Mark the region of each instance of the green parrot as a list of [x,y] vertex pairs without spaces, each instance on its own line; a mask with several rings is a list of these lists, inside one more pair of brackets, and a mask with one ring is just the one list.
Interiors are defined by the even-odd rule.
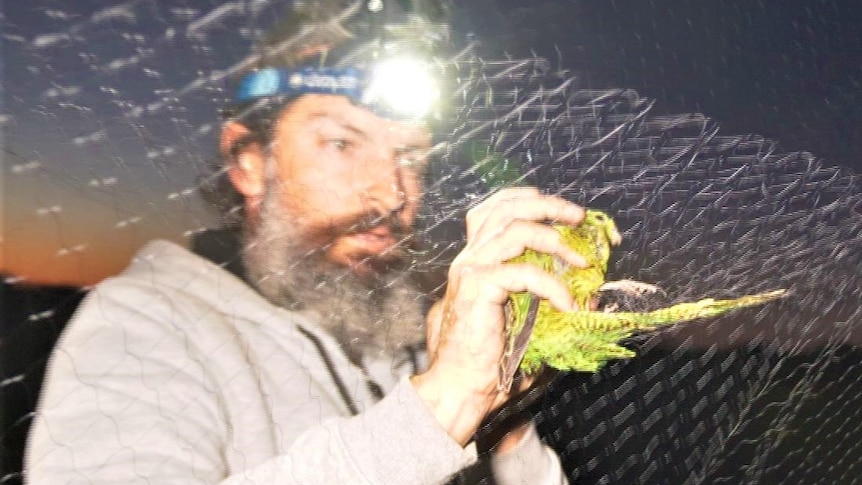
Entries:
[[[626,280],[614,282],[605,281],[611,249],[621,243],[622,238],[612,218],[603,212],[587,208],[584,221],[576,227],[553,225],[567,244],[589,262],[588,268],[570,267],[558,258],[530,250],[509,261],[533,264],[559,277],[570,288],[579,311],[559,312],[547,302],[527,292],[511,293],[506,306],[506,347],[500,362],[499,389],[508,392],[518,371],[532,376],[545,366],[565,371],[595,372],[611,359],[632,358],[636,353],[619,345],[620,341],[636,333],[697,319],[717,316],[734,309],[763,304],[787,295],[782,289],[726,300],[706,299],[678,304],[648,312],[613,312],[611,308],[600,311],[590,311],[602,290],[617,289],[631,292],[658,291],[657,287],[650,284]],[[464,146],[475,171],[489,188],[494,189],[521,184],[524,178],[518,165],[485,145],[477,142]]]
[[559,312],[547,302],[527,292],[512,293],[506,307],[507,321],[507,344],[501,364],[499,388],[508,392],[518,368],[528,375],[536,374],[544,365],[566,371],[596,372],[609,360],[633,357],[636,353],[617,344],[636,332],[701,318],[716,316],[733,309],[762,304],[783,296],[786,291],[781,289],[727,300],[704,299],[641,313],[628,312],[590,311],[601,290],[612,287],[637,292],[658,289],[649,284],[630,281],[605,283],[605,277],[612,246],[619,245],[622,238],[612,218],[599,210],[587,209],[584,221],[577,227],[558,225],[553,226],[562,236],[565,243],[585,258],[590,266],[586,268],[571,267],[556,257],[530,250],[509,261],[533,264],[559,277],[570,288],[579,311]]

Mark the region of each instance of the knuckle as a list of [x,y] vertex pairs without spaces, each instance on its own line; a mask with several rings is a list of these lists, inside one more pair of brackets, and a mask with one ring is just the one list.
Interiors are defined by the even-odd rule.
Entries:
[[481,220],[480,213],[480,207],[474,207],[467,212],[465,218],[465,222],[468,228],[473,227],[478,224]]
[[538,192],[538,188],[531,186],[524,187],[508,187],[503,189],[496,193],[494,197],[498,198],[511,197],[521,195],[533,194]]
[[450,276],[461,276],[469,272],[470,265],[463,261],[465,258],[464,253],[460,253],[456,258],[450,266],[448,272]]
[[480,265],[467,263],[459,263],[451,265],[449,272],[450,277],[454,276],[460,281],[477,280],[482,279],[487,272],[486,268]]
[[501,201],[498,205],[500,210],[509,217],[512,214],[526,203],[521,199],[517,199],[511,198]]
[[459,276],[463,278],[472,276],[475,272],[475,266],[468,264],[464,264],[456,268],[456,272]]

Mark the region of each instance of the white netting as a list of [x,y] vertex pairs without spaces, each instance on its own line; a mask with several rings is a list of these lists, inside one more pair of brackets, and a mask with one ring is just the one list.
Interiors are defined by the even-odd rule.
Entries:
[[[610,212],[624,231],[624,244],[615,253],[610,276],[653,282],[666,289],[669,301],[731,296],[786,287],[792,296],[776,304],[671,329],[636,341],[639,358],[613,363],[595,375],[573,374],[560,377],[536,409],[542,436],[558,451],[573,483],[853,483],[859,474],[859,407],[862,240],[862,198],[859,178],[803,152],[783,153],[774,142],[756,135],[727,135],[711,118],[697,114],[655,115],[653,101],[627,89],[586,89],[576,76],[537,56],[501,61],[467,52],[456,62],[460,75],[447,142],[433,162],[421,225],[428,256],[422,269],[439,274],[458,246],[464,211],[488,192],[488,180],[473,166],[483,153],[494,153],[523,172],[527,181],[578,203]],[[243,64],[267,17],[281,5],[262,0],[225,2],[129,2],[106,6],[44,1],[37,7],[9,9],[4,18],[4,262],[8,300],[2,331],[3,365],[0,386],[5,409],[0,444],[4,460],[0,484],[19,481],[20,453],[48,349],[82,294],[74,288],[25,297],[23,282],[90,283],[120,268],[141,242],[158,237],[183,242],[219,220],[198,197],[209,178],[228,75]]]

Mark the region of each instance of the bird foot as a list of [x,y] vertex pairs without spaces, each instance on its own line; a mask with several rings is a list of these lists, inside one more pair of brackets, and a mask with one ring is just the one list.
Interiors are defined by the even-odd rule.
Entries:
[[659,287],[655,285],[643,282],[626,279],[621,280],[606,282],[599,287],[599,291],[619,291],[629,295],[638,296],[646,294],[650,294],[659,292],[664,293],[664,291]]

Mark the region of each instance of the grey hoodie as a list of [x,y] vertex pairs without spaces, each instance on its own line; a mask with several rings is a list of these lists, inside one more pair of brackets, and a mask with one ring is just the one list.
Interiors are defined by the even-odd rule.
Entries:
[[[88,296],[53,351],[28,446],[25,469],[28,484],[281,484],[304,483],[361,484],[413,484],[442,483],[478,460],[473,443],[462,449],[436,422],[407,379],[412,370],[408,357],[365,362],[369,373],[388,393],[379,403],[371,394],[361,370],[349,361],[336,342],[306,316],[274,306],[238,278],[218,266],[171,243],[157,240],[142,249],[125,272],[98,285]],[[531,431],[514,450],[491,461],[497,483],[565,484],[557,456]],[[300,329],[317,337],[360,413],[352,417],[316,345]]]

